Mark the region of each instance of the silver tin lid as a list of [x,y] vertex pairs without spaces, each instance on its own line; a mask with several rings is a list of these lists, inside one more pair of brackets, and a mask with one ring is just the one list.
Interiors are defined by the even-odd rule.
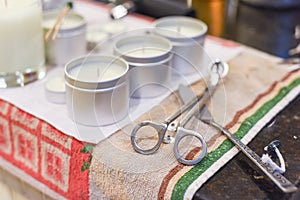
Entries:
[[169,59],[171,54],[172,44],[166,39],[160,36],[150,35],[137,35],[131,36],[124,37],[115,42],[114,47],[114,54],[123,58],[130,63],[158,63],[163,61]]
[[96,55],[94,56],[90,56],[77,58],[73,60],[66,64],[65,69],[65,78],[66,82],[75,87],[83,89],[93,89],[97,90],[99,89],[106,90],[110,90],[113,88],[117,87],[127,81],[127,73],[129,69],[128,63],[124,60],[113,56]]

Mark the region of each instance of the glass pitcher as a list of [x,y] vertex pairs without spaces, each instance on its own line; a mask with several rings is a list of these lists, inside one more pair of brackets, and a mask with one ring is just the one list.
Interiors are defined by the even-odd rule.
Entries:
[[0,0],[0,88],[6,88],[10,87],[23,86],[29,83],[44,77],[46,73],[43,36],[42,23],[42,8],[40,0]]

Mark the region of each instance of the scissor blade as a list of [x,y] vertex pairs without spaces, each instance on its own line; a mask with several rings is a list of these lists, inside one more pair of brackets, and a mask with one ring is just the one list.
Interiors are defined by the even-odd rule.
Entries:
[[[180,98],[184,104],[188,102],[192,99],[195,98],[195,95],[192,90],[188,86],[184,85],[179,85],[178,93]],[[197,119],[202,120],[204,120],[201,118],[207,118],[208,121],[211,120],[211,116],[212,117],[206,106],[204,106],[198,110],[200,111],[196,113],[195,116]],[[204,109],[209,112],[202,111]]]
[[179,85],[179,89],[178,90],[179,96],[182,102],[185,104],[190,101],[197,96],[193,93],[193,92],[188,86],[184,85]]
[[195,117],[200,120],[204,122],[209,124],[213,119],[211,114],[206,105],[204,105],[200,110],[199,112],[195,114]]
[[178,110],[167,118],[165,119],[165,123],[168,124],[169,124],[175,120],[179,116],[183,113],[190,109],[196,104],[197,104],[198,101],[203,98],[203,94],[196,96],[189,101],[188,101],[181,106],[179,110]]
[[[204,92],[193,107],[190,110],[182,119],[180,123],[183,127],[196,113],[199,113],[199,111],[210,99],[213,94],[218,83],[219,79],[220,76],[218,72],[216,73],[212,72],[210,75],[209,83]],[[211,67],[216,66],[218,67],[220,63],[215,62]]]

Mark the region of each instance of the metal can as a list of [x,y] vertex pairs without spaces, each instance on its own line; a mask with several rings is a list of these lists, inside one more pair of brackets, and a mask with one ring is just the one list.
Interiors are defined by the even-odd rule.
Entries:
[[[86,36],[86,22],[83,16],[73,12],[69,12],[64,18],[62,22],[62,25],[59,31],[57,36],[54,40],[51,38],[45,42],[45,47],[46,61],[48,64],[59,65],[63,66],[68,62],[74,58],[82,56],[86,54],[87,47]],[[53,11],[43,14],[43,22],[44,34],[46,34],[49,29],[53,26],[57,17],[58,13],[57,11]]]
[[166,39],[162,37],[153,35],[133,35],[129,36],[126,36],[116,41],[114,45],[114,54],[123,58],[129,63],[130,69],[129,73],[130,87],[130,96],[136,98],[149,98],[157,96],[165,92],[168,86],[171,76],[170,62],[171,62],[172,55],[171,51],[172,47],[171,43]]
[[173,46],[172,53],[173,51],[173,57],[172,66],[178,74],[188,74],[202,71],[202,68],[207,66],[207,57],[208,57],[205,53],[203,46],[204,46],[205,37],[207,32],[207,25],[203,22],[199,20],[190,17],[180,16],[171,16],[158,19],[154,21],[154,33],[170,40]]
[[81,57],[73,60],[66,64],[65,69],[66,99],[68,114],[71,119],[77,123],[89,126],[101,126],[115,123],[124,118],[128,114],[129,102],[129,87],[127,75],[129,67],[127,63],[123,59],[112,56],[96,55],[95,56]]

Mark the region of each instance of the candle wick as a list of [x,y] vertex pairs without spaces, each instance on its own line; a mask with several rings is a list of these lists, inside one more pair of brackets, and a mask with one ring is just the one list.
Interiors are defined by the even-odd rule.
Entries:
[[9,6],[7,4],[7,0],[4,0],[5,7]]
[[143,45],[142,52],[144,55],[145,53],[145,47]]
[[99,71],[99,68],[97,68],[97,75],[98,79],[100,75]]

